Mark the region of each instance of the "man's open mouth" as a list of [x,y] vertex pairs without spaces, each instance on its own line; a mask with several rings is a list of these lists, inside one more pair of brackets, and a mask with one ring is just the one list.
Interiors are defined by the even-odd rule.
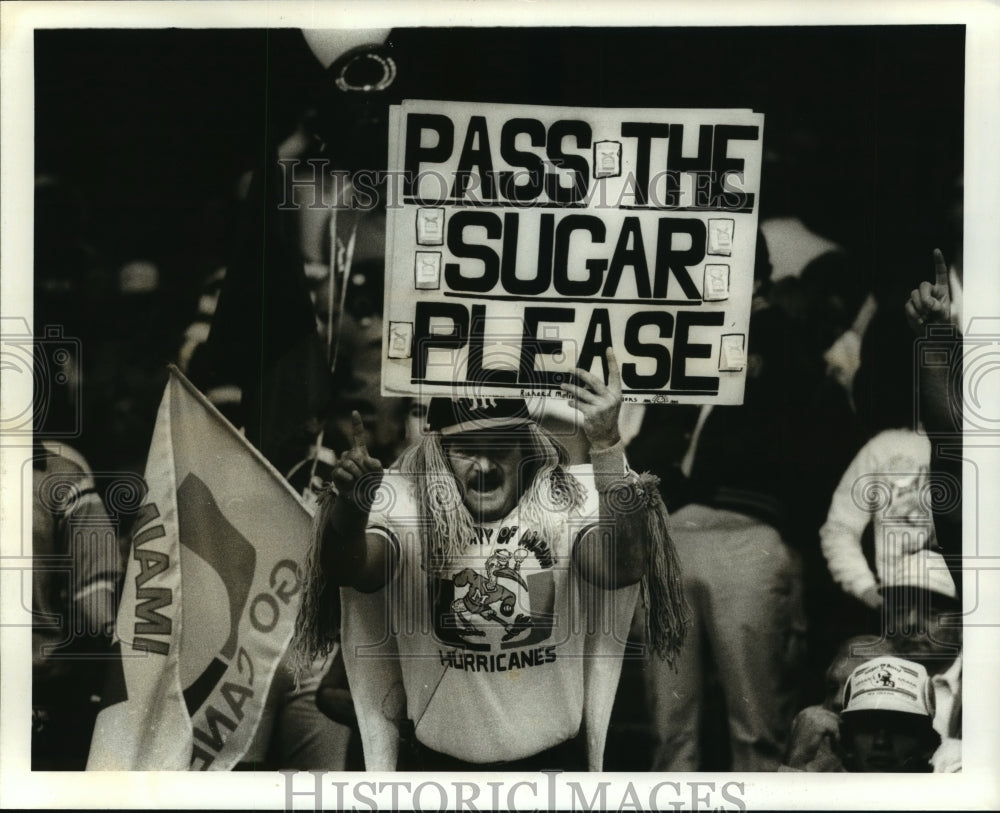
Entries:
[[492,492],[501,487],[503,481],[502,474],[497,471],[491,471],[480,475],[476,477],[471,478],[469,485],[469,490],[478,493],[487,493]]

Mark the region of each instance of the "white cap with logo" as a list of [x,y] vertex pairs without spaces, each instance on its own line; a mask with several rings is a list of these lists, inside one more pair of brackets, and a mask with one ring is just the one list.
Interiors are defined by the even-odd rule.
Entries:
[[847,681],[844,691],[843,713],[867,711],[893,711],[934,718],[935,702],[933,683],[929,680],[925,667],[917,663],[893,656],[883,656],[868,661],[855,669]]

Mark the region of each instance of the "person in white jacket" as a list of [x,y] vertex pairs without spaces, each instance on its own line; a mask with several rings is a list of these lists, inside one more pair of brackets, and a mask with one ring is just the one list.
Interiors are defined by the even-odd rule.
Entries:
[[[821,529],[821,547],[832,577],[846,592],[873,609],[882,609],[887,589],[900,587],[920,588],[952,598],[957,594],[944,557],[937,550],[929,489],[930,442],[926,436],[910,429],[890,429],[877,434],[861,450],[849,466],[833,495],[826,522]],[[862,535],[869,523],[874,523],[874,573],[862,549]]]

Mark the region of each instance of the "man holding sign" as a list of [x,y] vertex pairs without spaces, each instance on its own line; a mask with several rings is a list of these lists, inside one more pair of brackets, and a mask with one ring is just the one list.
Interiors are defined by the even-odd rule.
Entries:
[[618,434],[622,379],[613,351],[607,351],[608,382],[582,369],[561,387],[581,414],[584,432],[591,444],[591,465],[569,467],[561,445],[529,417],[523,400],[432,399],[422,440],[387,470],[368,453],[361,417],[354,415],[354,445],[337,461],[332,486],[317,515],[307,597],[298,624],[300,653],[328,651],[333,633],[325,585],[340,585],[344,617],[344,652],[369,769],[600,769],[607,729],[630,621],[639,589],[646,603],[649,644],[671,660],[680,646],[687,620],[663,505],[653,478],[630,471]]

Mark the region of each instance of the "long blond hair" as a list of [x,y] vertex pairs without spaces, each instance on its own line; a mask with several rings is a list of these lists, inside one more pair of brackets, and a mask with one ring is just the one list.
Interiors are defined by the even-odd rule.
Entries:
[[[422,536],[422,561],[429,564],[430,573],[446,569],[456,562],[468,542],[476,538],[476,525],[445,455],[440,432],[426,432],[420,442],[406,450],[388,471],[401,473],[418,510],[418,527],[430,530]],[[565,533],[565,519],[573,512],[582,512],[586,492],[578,479],[566,471],[568,454],[562,444],[535,424],[526,424],[530,447],[524,455],[520,474],[526,485],[517,507],[519,525],[533,529],[540,540],[555,551],[561,534]],[[321,565],[323,532],[330,518],[336,496],[335,491],[327,490],[322,497],[314,518],[311,545],[306,557],[302,600],[295,625],[293,661],[298,669],[329,653],[339,634],[340,614],[339,587],[329,583]]]
[[[423,538],[424,560],[435,570],[450,567],[461,554],[466,544],[476,537],[476,522],[466,505],[458,483],[446,459],[440,432],[427,432],[419,443],[403,453],[394,467],[403,474],[414,489],[419,518],[431,532]],[[535,424],[528,424],[529,448],[522,461],[521,476],[526,485],[517,507],[520,526],[532,528],[543,542],[555,550],[568,513],[582,511],[585,498],[584,488],[577,479],[565,470],[569,455],[562,445]]]

